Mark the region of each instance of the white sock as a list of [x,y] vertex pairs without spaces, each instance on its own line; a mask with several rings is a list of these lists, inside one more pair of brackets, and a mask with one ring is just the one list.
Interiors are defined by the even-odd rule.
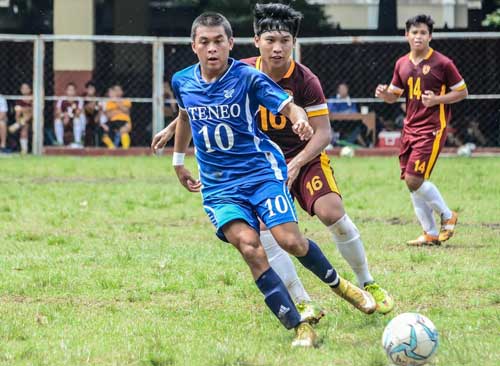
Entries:
[[328,227],[333,236],[333,239],[336,244],[339,251],[343,257],[348,263],[356,275],[360,287],[363,288],[366,283],[373,282],[373,278],[369,272],[367,260],[365,253],[363,244],[358,230],[347,214],[344,215],[344,216],[332,225]]
[[436,225],[432,208],[415,192],[411,192],[411,197],[416,215],[424,231],[430,235],[437,236],[438,234],[438,229]]
[[21,152],[26,154],[28,151],[28,139],[24,138],[20,138]]
[[261,231],[260,238],[267,255],[270,264],[273,269],[278,275],[286,286],[292,298],[295,303],[306,302],[310,302],[311,300],[298,276],[294,265],[290,257],[286,251],[281,248],[274,238],[269,230]]
[[83,134],[84,130],[84,122],[81,118],[75,117],[73,120],[73,128],[74,142],[80,144],[81,144]]
[[446,220],[452,217],[452,214],[441,195],[438,189],[434,184],[429,181],[424,181],[424,183],[414,192],[426,202],[435,212],[439,214],[442,219]]
[[57,142],[61,145],[63,145],[64,139],[64,126],[62,120],[58,119],[56,119],[54,123],[54,128]]

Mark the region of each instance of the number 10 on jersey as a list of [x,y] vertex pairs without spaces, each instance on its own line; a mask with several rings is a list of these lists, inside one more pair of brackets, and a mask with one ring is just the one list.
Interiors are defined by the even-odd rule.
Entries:
[[[228,124],[224,123],[218,123],[213,131],[213,137],[212,137],[215,141],[215,143],[220,150],[230,150],[234,145],[234,137],[233,132],[231,128]],[[200,129],[199,134],[203,134],[207,154],[215,151],[212,147],[210,132],[207,125],[205,125]],[[223,142],[222,137],[222,131],[223,129],[226,136],[226,143]]]

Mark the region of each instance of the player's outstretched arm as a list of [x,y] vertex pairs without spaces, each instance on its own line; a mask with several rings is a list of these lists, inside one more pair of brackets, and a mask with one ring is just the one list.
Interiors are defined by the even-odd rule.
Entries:
[[176,128],[178,117],[175,118],[170,124],[159,132],[154,136],[151,144],[151,148],[155,154],[159,149],[160,149],[164,147],[170,139],[174,136]]
[[390,90],[389,86],[386,84],[379,84],[376,88],[375,93],[375,97],[379,98],[390,104],[395,103],[399,97],[399,95]]
[[175,134],[175,138],[173,158],[173,165],[178,178],[181,184],[190,192],[199,192],[201,188],[201,182],[193,177],[191,173],[184,166],[184,161],[185,153],[188,147],[192,137],[190,124],[189,123],[189,118],[185,110],[180,110],[177,119]]
[[313,136],[314,131],[309,123],[307,115],[304,109],[298,106],[292,102],[290,102],[279,112],[286,116],[292,123],[292,128],[294,132],[299,136],[301,140],[308,140]]
[[299,173],[301,168],[310,161],[321,153],[331,141],[331,130],[330,121],[328,115],[323,115],[309,118],[309,122],[315,132],[302,151],[298,154],[287,164],[288,170],[288,179],[287,184],[290,189],[292,185]]

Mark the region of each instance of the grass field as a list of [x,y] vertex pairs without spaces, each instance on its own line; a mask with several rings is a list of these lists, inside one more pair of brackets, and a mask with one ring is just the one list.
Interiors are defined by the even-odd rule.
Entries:
[[[372,272],[378,281],[391,291],[397,302],[395,312],[387,316],[366,316],[352,309],[303,268],[298,270],[309,292],[329,313],[316,328],[323,342],[315,351],[290,349],[293,333],[285,331],[267,309],[245,265],[236,250],[217,240],[202,209],[199,195],[189,193],[179,185],[171,167],[170,158],[55,158],[15,157],[0,160],[0,365],[289,365],[384,366],[388,364],[381,346],[383,328],[396,313],[418,311],[432,319],[441,334],[436,365],[500,365],[500,158],[444,158],[439,161],[433,177],[450,206],[460,213],[458,234],[444,246],[433,248],[408,248],[403,242],[420,234],[408,194],[400,180],[396,158],[337,159],[334,164],[348,212],[362,232]],[[318,242],[343,276],[353,279],[345,261],[340,257],[325,228],[316,220],[301,214],[301,227]]]

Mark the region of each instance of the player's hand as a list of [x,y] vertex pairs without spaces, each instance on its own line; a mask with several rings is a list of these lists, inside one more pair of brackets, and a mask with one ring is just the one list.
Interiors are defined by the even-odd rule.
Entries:
[[302,165],[296,160],[298,159],[292,159],[287,165],[288,176],[287,183],[288,189],[291,190],[292,186],[299,174],[302,167]]
[[313,129],[307,120],[298,120],[292,127],[293,132],[299,136],[302,141],[310,139],[314,133]]
[[180,165],[178,166],[174,166],[175,171],[180,182],[188,191],[193,192],[199,192],[201,188],[201,182],[198,180],[192,177],[191,173],[184,166]]
[[426,107],[431,107],[436,105],[439,104],[436,98],[437,98],[433,91],[429,90],[426,90],[422,95],[422,104]]
[[160,149],[164,147],[167,143],[173,136],[174,135],[174,131],[170,131],[166,126],[164,129],[159,132],[154,136],[151,144],[151,148],[152,148],[154,153],[155,153]]
[[375,97],[383,99],[388,93],[389,95],[388,89],[388,85],[386,84],[379,84],[376,88],[375,93]]

